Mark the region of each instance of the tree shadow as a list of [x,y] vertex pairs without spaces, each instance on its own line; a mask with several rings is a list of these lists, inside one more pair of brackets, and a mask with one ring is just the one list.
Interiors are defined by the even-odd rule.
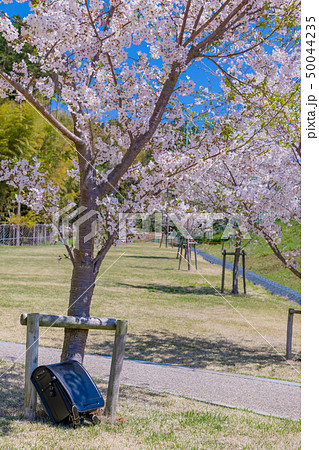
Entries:
[[167,260],[167,259],[171,260],[173,258],[171,257],[155,256],[146,256],[130,255],[125,255],[125,258],[129,258],[146,259],[154,259],[158,260],[159,259],[163,259]]
[[[181,336],[173,333],[162,332],[154,333],[150,332],[143,334],[135,334],[129,333],[125,353],[126,358],[160,363],[169,364],[175,364],[195,368],[206,368],[211,365],[222,367],[226,371],[230,371],[238,365],[245,366],[255,365],[260,369],[272,365],[282,365],[286,364],[285,358],[279,354],[271,351],[268,346],[250,346],[235,343],[226,339],[216,339],[212,340],[196,337]],[[109,342],[94,345],[94,352],[112,354],[112,344]],[[300,356],[300,353],[293,358],[297,361]]]
[[157,292],[159,291],[164,293],[190,295],[188,294],[199,295],[219,295],[214,287],[208,286],[197,287],[189,286],[171,286],[158,284],[152,283],[154,284],[142,285],[134,285],[127,283],[118,283],[118,285],[132,288],[139,289],[148,290],[152,292]]
[[126,400],[133,401],[136,403],[142,404],[145,406],[154,404],[154,401],[159,401],[167,396],[165,393],[142,389],[143,388],[137,388],[129,386],[121,385],[120,392],[120,396],[121,400]]

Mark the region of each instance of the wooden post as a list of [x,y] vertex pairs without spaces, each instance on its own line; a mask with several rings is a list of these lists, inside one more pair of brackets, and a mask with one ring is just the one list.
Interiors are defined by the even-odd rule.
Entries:
[[288,312],[287,331],[286,351],[286,359],[291,359],[292,353],[291,351],[292,347],[292,340],[293,320],[293,310],[290,308]]
[[184,246],[186,245],[184,241],[185,240],[181,241],[179,256],[179,265],[178,270],[182,269],[181,268],[181,263],[183,255]]
[[243,268],[242,266],[243,272],[243,280],[244,294],[246,294],[246,284],[245,267],[245,256],[246,254],[244,250],[242,252],[242,264]]
[[106,403],[104,414],[108,415],[111,422],[114,422],[117,403],[118,399],[120,382],[120,376],[123,364],[127,331],[128,323],[126,320],[118,320],[116,324],[116,328],[113,352],[112,357],[111,367],[109,380]]
[[225,292],[224,291],[225,272],[226,256],[226,250],[223,250],[223,259],[222,276],[221,293]]
[[234,254],[233,271],[232,290],[232,294],[238,295],[236,294],[240,293],[238,291],[238,274],[239,266],[241,251],[241,238],[238,236],[235,241],[235,250]]
[[24,418],[33,422],[36,418],[36,414],[37,394],[36,390],[31,381],[31,376],[33,371],[38,365],[38,351],[39,329],[39,314],[35,313],[27,314],[27,330],[26,345],[25,368],[25,387],[24,410]]
[[179,254],[181,246],[181,237],[179,237],[178,240],[178,245],[176,259],[180,258],[179,257]]
[[297,314],[301,314],[301,310],[294,310],[293,308],[289,308],[288,315],[287,328],[287,332],[286,351],[286,359],[291,359],[292,355],[292,341],[293,323],[293,318],[295,313]]
[[188,267],[188,271],[191,271],[191,248],[190,243],[188,238],[187,240],[187,257]]
[[18,202],[17,217],[17,221],[16,238],[16,246],[20,246],[20,228],[21,210],[21,204],[19,200]]
[[198,270],[197,255],[196,242],[194,245],[194,250],[195,264],[196,270]]

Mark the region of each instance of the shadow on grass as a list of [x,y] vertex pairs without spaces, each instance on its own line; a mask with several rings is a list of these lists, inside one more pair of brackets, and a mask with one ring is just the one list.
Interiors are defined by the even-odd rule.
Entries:
[[[267,346],[259,346],[250,347],[223,339],[210,340],[176,335],[178,334],[170,333],[146,333],[140,335],[129,333],[126,347],[125,358],[168,364],[176,364],[193,368],[205,368],[210,365],[222,367],[220,370],[230,371],[238,365],[245,366],[255,365],[261,369],[270,365],[281,365],[286,364],[285,359],[280,355],[271,351]],[[112,354],[112,344],[108,343],[99,344],[93,347],[95,352],[107,354]],[[294,360],[298,360],[299,355],[296,355]]]
[[190,295],[188,294],[197,295],[221,295],[215,290],[220,288],[218,287],[215,288],[210,286],[197,287],[189,286],[171,286],[158,284],[138,285],[134,285],[126,283],[118,283],[118,285],[132,288],[139,289],[148,290],[152,292],[160,292],[174,294],[181,294]]
[[24,379],[23,377],[24,369],[20,366],[8,363],[4,364],[6,365],[0,364],[0,376],[1,374],[0,383],[0,436],[4,436],[11,433],[13,427],[12,422],[16,420],[20,420],[23,418],[24,398]]
[[125,255],[125,258],[129,258],[146,259],[163,259],[167,260],[167,259],[171,260],[173,258],[171,257],[155,256],[150,256],[140,255],[142,256],[136,255]]
[[132,387],[130,386],[121,385],[121,389],[120,393],[121,401],[126,400],[133,401],[140,404],[142,403],[144,406],[153,405],[155,401],[161,400],[166,397],[165,393],[136,388],[132,389]]

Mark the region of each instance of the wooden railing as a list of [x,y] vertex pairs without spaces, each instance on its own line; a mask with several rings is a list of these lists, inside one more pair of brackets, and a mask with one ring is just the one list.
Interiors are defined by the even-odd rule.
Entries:
[[105,318],[65,316],[47,315],[36,313],[27,313],[20,316],[20,323],[27,326],[25,365],[25,386],[24,415],[27,420],[36,420],[37,392],[31,381],[31,376],[33,371],[38,365],[39,327],[53,327],[83,329],[88,329],[111,330],[115,331],[114,345],[105,407],[104,413],[108,416],[111,422],[115,421],[116,408],[118,400],[121,373],[123,364],[128,323],[126,320]]

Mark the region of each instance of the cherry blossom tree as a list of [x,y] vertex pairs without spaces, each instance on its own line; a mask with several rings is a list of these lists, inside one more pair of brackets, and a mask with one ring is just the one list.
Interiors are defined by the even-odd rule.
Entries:
[[[195,167],[183,175],[183,179],[179,179],[180,191],[179,198],[183,198],[198,209],[222,214],[229,219],[235,218],[239,225],[236,229],[233,287],[233,293],[238,293],[237,282],[241,240],[244,232],[250,231],[264,238],[278,259],[297,277],[301,277],[295,258],[300,251],[299,247],[289,253],[283,250],[281,223],[301,222],[301,187],[300,104],[300,82],[298,72],[300,66],[299,58],[292,54],[288,63],[290,82],[284,90],[282,83],[275,84],[263,101],[274,106],[266,109],[259,102],[259,112],[251,113],[251,106],[248,102],[241,110],[240,116],[228,114],[228,124],[231,130],[235,129],[227,152],[223,152],[214,157],[214,162],[199,170]],[[189,187],[186,192],[183,188],[186,179]]]
[[[228,71],[232,77],[242,77],[248,66],[262,66],[266,61],[283,60],[283,41],[294,38],[299,19],[299,3],[293,0],[169,0],[165,1],[143,0],[46,0],[30,2],[31,13],[25,18],[20,33],[6,14],[1,15],[0,31],[6,39],[10,51],[21,52],[26,43],[36,49],[27,59],[38,68],[30,72],[26,60],[13,64],[12,70],[7,69],[5,63],[0,72],[2,97],[13,95],[28,102],[62,135],[76,148],[77,156],[71,176],[78,180],[80,192],[78,205],[82,221],[78,233],[78,247],[66,247],[73,265],[68,314],[78,316],[89,316],[95,281],[105,256],[118,237],[118,214],[141,210],[151,213],[159,204],[158,193],[166,189],[169,181],[194,164],[198,167],[209,158],[219,152],[219,147],[227,141],[227,121],[220,121],[212,128],[200,127],[200,131],[191,136],[187,145],[178,138],[186,119],[183,106],[196,87],[191,70],[196,61],[206,61],[214,71]],[[35,159],[28,167],[24,162],[14,166],[9,162],[2,162],[1,178],[18,187],[24,194],[21,199],[34,208],[42,208],[51,217],[58,205],[58,191],[43,175]],[[62,359],[83,359],[87,331],[66,329],[62,355]],[[43,98],[58,100],[69,112],[73,121],[73,130],[63,125],[47,108]],[[152,155],[145,165],[138,160],[142,152]],[[99,222],[99,233],[94,236],[91,232],[95,221]],[[248,84],[254,82],[252,68]],[[121,194],[124,185],[126,189],[125,197]]]
[[220,157],[205,175],[201,176],[193,191],[194,203],[207,211],[222,213],[229,219],[236,218],[239,223],[236,239],[239,249],[243,230],[252,232],[264,238],[280,261],[297,276],[301,277],[294,258],[298,252],[295,251],[289,255],[282,250],[281,240],[282,236],[281,223],[290,223],[294,221],[300,222],[300,167],[293,154],[287,149],[273,145],[268,140],[267,144],[272,146],[265,154],[261,154],[260,148],[251,147],[249,152],[250,158],[243,152]]

